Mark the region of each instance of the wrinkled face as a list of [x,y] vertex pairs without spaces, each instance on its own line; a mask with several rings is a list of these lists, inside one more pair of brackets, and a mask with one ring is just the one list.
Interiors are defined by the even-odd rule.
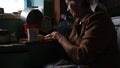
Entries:
[[79,18],[77,17],[81,18],[85,16],[83,15],[86,15],[86,11],[88,11],[89,5],[87,4],[88,3],[83,0],[65,0],[65,1],[67,5],[67,11],[69,11],[73,17]]
[[73,17],[75,17],[77,13],[77,6],[75,6],[75,2],[70,0],[65,0],[65,1],[67,5],[67,11],[69,11]]
[[83,15],[84,9],[82,3],[83,0],[65,0],[65,1],[67,5],[67,11],[69,11],[73,17],[79,17]]

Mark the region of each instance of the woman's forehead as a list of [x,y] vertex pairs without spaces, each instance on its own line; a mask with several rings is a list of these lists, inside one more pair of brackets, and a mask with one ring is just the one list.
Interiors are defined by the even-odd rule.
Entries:
[[68,5],[70,0],[65,0],[66,4]]
[[73,2],[77,2],[81,0],[76,1],[78,0],[65,0],[66,3]]
[[75,2],[74,0],[66,0],[64,1],[68,4]]
[[65,0],[66,4],[67,3],[72,0]]
[[65,0],[66,3],[68,0]]

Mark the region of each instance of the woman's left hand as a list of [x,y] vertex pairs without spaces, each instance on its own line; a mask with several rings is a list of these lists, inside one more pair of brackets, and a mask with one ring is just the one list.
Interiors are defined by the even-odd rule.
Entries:
[[45,39],[55,39],[59,40],[60,38],[65,37],[63,35],[58,32],[55,31],[45,36]]

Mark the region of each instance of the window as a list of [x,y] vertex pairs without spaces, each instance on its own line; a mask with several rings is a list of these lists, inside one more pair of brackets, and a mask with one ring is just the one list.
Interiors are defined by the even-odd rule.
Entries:
[[19,10],[23,10],[24,8],[36,6],[41,10],[43,10],[44,5],[43,7],[44,4],[44,0],[0,0],[0,8],[4,8],[4,13],[9,13],[18,12]]
[[20,10],[23,10],[24,8],[24,0],[0,0],[0,7],[3,8],[4,8],[4,13],[9,13],[16,12]]

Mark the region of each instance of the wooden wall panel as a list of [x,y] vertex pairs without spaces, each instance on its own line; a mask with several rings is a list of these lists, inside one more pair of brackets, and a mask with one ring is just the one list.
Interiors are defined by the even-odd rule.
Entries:
[[60,0],[54,0],[53,3],[54,7],[53,5],[54,17],[54,22],[57,23],[58,23],[58,22],[60,18]]

